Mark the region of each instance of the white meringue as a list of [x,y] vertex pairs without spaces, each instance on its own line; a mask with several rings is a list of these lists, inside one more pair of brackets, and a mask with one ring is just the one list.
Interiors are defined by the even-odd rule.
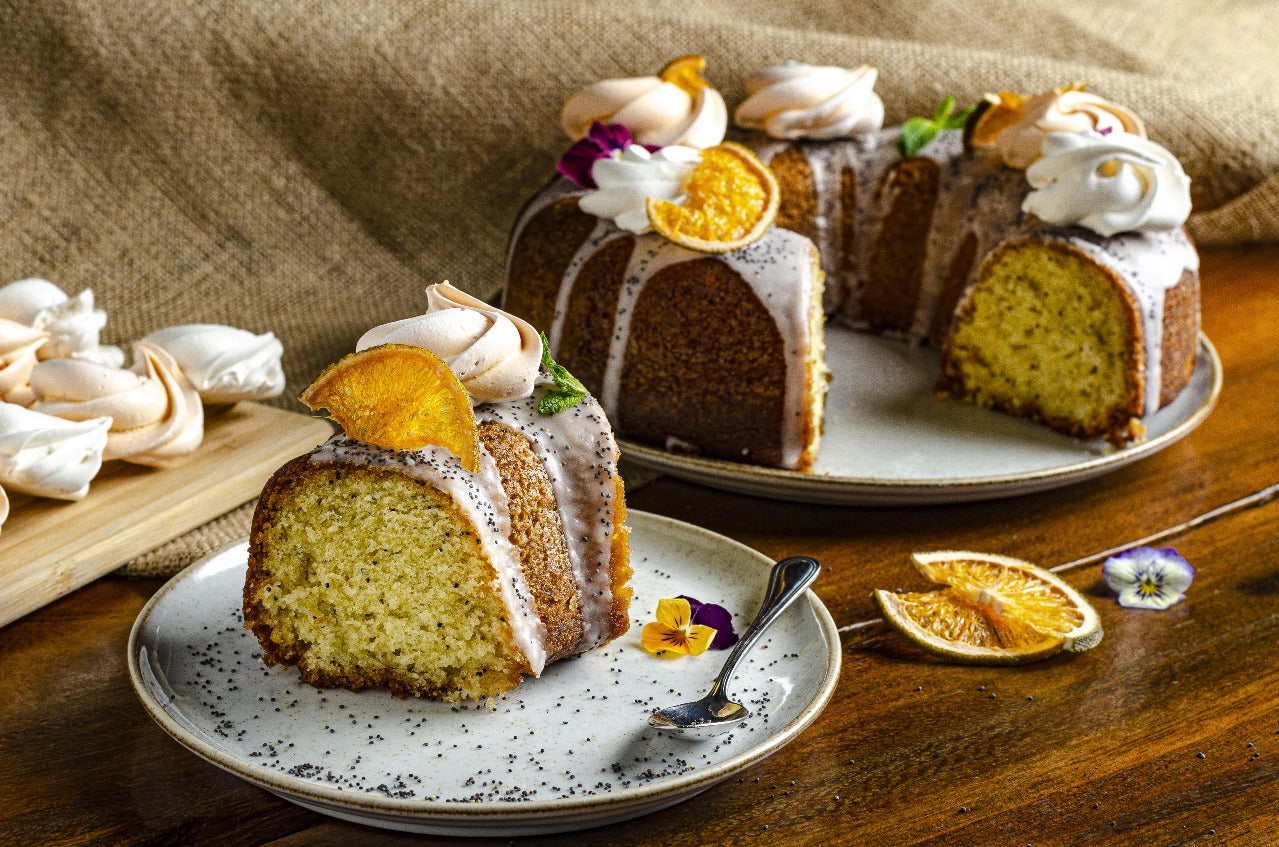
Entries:
[[105,311],[95,308],[93,292],[88,288],[70,299],[62,290],[48,280],[29,278],[0,287],[0,316],[48,332],[49,338],[37,353],[40,359],[70,357],[86,359],[111,367],[121,367],[125,358],[119,347],[99,344],[99,335],[107,320]]
[[164,466],[196,449],[203,438],[203,409],[197,390],[183,374],[170,354],[150,344],[139,342],[134,345],[135,364],[132,370],[115,369],[78,359],[53,359],[39,363],[32,372],[31,385],[36,397],[35,409],[71,420],[84,420],[105,416],[113,419],[104,459],[122,459],[137,464]]
[[660,146],[676,145],[702,149],[722,143],[727,129],[727,109],[720,92],[708,86],[700,87],[694,95],[674,83],[653,76],[607,80],[590,85],[571,96],[565,104],[561,114],[561,124],[566,134],[575,141],[585,137],[592,123],[621,124],[627,127],[636,143]]
[[39,496],[68,500],[80,500],[88,493],[90,481],[99,473],[112,419],[103,417],[80,421],[71,421],[9,403],[0,403],[0,483],[13,490]]
[[2,486],[0,486],[0,525],[3,525],[9,514],[9,500]]
[[1001,130],[990,145],[996,150],[1008,167],[1026,169],[1040,157],[1043,140],[1052,133],[1073,133],[1091,130],[1104,133],[1123,132],[1143,137],[1147,136],[1144,125],[1138,116],[1124,107],[1077,88],[1057,88],[1032,97],[1016,105],[1017,119]]
[[0,318],[0,400],[24,406],[28,405],[35,399],[29,385],[30,374],[37,362],[37,352],[49,337],[46,332],[16,321]]
[[141,341],[163,349],[169,353],[206,403],[215,404],[276,397],[284,390],[285,380],[281,364],[283,346],[271,331],[259,335],[234,327],[211,324],[189,324],[165,328],[148,334]]
[[683,202],[685,183],[701,160],[701,154],[692,148],[676,146],[663,148],[652,154],[639,144],[632,144],[623,151],[616,151],[613,156],[600,158],[594,163],[591,174],[597,188],[588,191],[579,198],[579,208],[590,214],[612,220],[619,227],[638,234],[651,230],[646,204],[649,197],[677,202]]
[[791,61],[782,65],[767,67],[749,77],[746,82],[747,99],[736,109],[735,122],[744,128],[765,130],[771,137],[782,139],[834,139],[874,132],[882,128],[884,117],[884,104],[873,88],[877,78],[877,69],[864,65],[855,69],[827,66],[817,66]]
[[1022,210],[1054,226],[1080,225],[1107,237],[1120,232],[1170,230],[1183,226],[1191,210],[1190,181],[1174,156],[1163,146],[1133,134],[1115,131],[1106,136],[1092,132],[1051,134],[1044,139],[1041,158],[1028,168],[1025,175],[1033,189],[1023,201]]
[[427,288],[428,310],[426,314],[378,326],[365,333],[357,342],[356,351],[383,344],[402,344],[425,348],[441,358],[453,371],[471,396],[473,404],[509,401],[531,396],[543,356],[540,336],[530,324],[469,295],[444,282]]

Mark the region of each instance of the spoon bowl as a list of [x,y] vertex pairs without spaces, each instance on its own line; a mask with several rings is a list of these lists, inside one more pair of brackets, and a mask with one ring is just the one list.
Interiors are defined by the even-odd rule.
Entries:
[[820,574],[820,565],[814,558],[799,556],[784,559],[776,563],[771,570],[764,600],[754,619],[727,658],[705,697],[699,700],[659,709],[649,716],[648,723],[654,728],[690,737],[710,737],[726,732],[750,715],[750,711],[727,694],[730,679],[740,661],[764,633],[796,599],[804,593]]

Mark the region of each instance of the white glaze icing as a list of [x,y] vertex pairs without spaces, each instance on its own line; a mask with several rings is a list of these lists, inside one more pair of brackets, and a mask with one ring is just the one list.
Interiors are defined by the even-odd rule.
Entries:
[[589,395],[573,407],[551,416],[537,412],[537,396],[511,403],[487,404],[476,409],[478,421],[496,421],[525,436],[545,466],[553,488],[578,588],[584,635],[574,652],[589,650],[607,640],[613,599],[610,568],[616,490],[615,467],[617,450],[610,425],[600,405]]
[[0,403],[0,482],[12,490],[55,499],[80,500],[88,493],[91,481],[99,472],[112,419],[103,417],[82,421],[71,421],[9,403]]

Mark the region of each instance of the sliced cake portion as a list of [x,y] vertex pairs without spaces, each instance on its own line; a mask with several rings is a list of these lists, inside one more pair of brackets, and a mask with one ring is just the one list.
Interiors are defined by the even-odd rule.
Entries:
[[[262,492],[253,520],[244,597],[245,623],[258,637],[266,664],[297,665],[304,681],[322,687],[388,687],[393,693],[459,701],[493,697],[542,672],[547,663],[606,643],[627,630],[631,589],[624,495],[611,428],[598,403],[544,368],[540,338],[527,326],[445,285],[430,288],[431,311],[422,317],[380,327],[360,342],[363,349],[323,373],[302,399],[328,409],[347,431],[276,471]],[[433,377],[443,377],[443,389],[421,390]]]
[[1105,437],[1119,446],[1143,434],[1142,416],[1160,407],[1162,394],[1174,398],[1189,381],[1194,360],[1183,353],[1197,344],[1198,325],[1194,314],[1176,306],[1198,282],[1194,273],[1185,273],[1171,289],[1165,288],[1166,272],[1121,276],[1089,254],[1097,248],[1085,239],[1014,239],[991,254],[981,267],[976,284],[965,295],[942,354],[938,391],[1013,414],[1033,418],[1059,431],[1083,438]]

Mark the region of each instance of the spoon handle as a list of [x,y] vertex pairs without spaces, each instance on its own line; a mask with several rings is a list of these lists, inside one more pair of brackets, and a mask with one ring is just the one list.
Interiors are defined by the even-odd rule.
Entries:
[[813,558],[801,556],[782,559],[772,567],[763,603],[755,617],[729,655],[710,688],[709,695],[717,694],[726,687],[739,662],[761,637],[764,632],[817,579],[821,565]]

